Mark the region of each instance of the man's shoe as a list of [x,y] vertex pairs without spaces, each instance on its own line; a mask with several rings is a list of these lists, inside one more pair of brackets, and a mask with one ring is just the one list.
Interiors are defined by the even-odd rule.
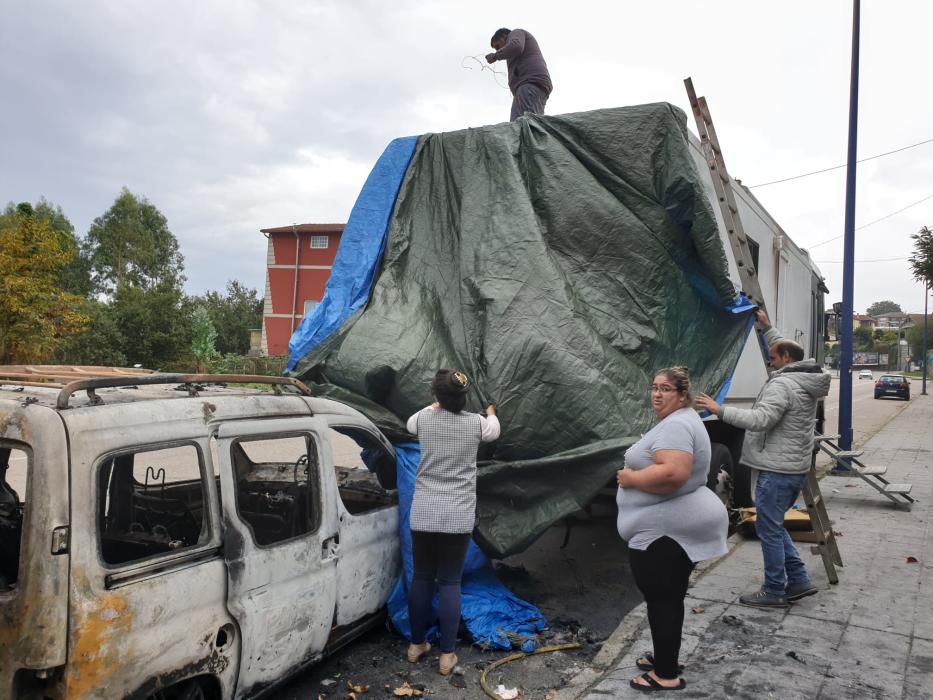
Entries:
[[818,589],[810,582],[805,583],[790,585],[786,588],[785,597],[788,602],[793,602],[814,594],[818,593]]
[[772,594],[762,589],[754,593],[740,596],[740,603],[747,606],[763,608],[786,608],[790,606],[786,597]]

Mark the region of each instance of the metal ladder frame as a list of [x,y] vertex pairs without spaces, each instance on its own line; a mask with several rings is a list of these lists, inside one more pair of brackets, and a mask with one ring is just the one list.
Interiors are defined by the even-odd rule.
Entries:
[[830,474],[834,476],[859,478],[893,502],[897,507],[909,511],[917,500],[909,495],[913,484],[905,483],[893,483],[884,478],[887,467],[872,467],[865,464],[857,458],[863,454],[863,450],[842,450],[838,443],[839,435],[816,435],[818,448],[833,459],[834,467]]
[[[744,294],[762,310],[766,310],[763,294],[747,237],[739,215],[731,180],[726,168],[722,152],[705,96],[697,97],[691,78],[687,77],[684,82],[697,127],[702,147],[712,178],[729,241],[738,270]],[[839,583],[835,566],[843,566],[816,475],[814,451],[809,472],[801,492],[805,501],[813,530],[809,535],[815,543],[812,551],[821,555],[831,584]],[[769,374],[769,350],[761,333],[757,332],[759,345],[766,370]]]

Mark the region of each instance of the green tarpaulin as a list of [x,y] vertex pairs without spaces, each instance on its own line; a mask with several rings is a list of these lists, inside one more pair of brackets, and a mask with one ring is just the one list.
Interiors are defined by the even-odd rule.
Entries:
[[404,419],[431,401],[429,383],[438,367],[462,368],[475,382],[467,408],[480,411],[486,398],[497,404],[503,431],[500,440],[480,452],[477,541],[491,554],[501,556],[523,550],[549,526],[588,503],[599,489],[612,482],[627,447],[654,422],[647,391],[656,368],[687,364],[698,388],[715,395],[731,376],[746,338],[749,317],[725,309],[736,300],[715,218],[689,151],[685,115],[667,103],[556,116],[526,116],[517,122],[420,137],[398,193],[382,260],[367,305],[296,364],[293,374],[317,385],[316,391],[357,406],[394,439],[405,439]]

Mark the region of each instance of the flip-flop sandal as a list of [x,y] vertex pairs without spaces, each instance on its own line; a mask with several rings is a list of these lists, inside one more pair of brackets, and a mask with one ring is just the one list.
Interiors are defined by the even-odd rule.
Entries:
[[668,687],[664,686],[651,677],[650,673],[646,672],[638,677],[646,683],[638,683],[635,678],[630,680],[630,686],[635,689],[644,692],[667,691],[680,690],[686,687],[686,681],[680,677],[678,686]]
[[[645,671],[650,671],[654,669],[655,661],[653,654],[647,651],[642,657],[637,660],[635,665],[639,669]],[[678,672],[683,672],[684,668],[684,664],[678,664]],[[643,658],[646,661],[642,661]]]

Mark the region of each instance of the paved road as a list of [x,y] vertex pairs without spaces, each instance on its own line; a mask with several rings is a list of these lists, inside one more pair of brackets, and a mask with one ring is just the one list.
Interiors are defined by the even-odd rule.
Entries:
[[[495,677],[509,687],[522,686],[524,698],[545,698],[549,688],[554,688],[595,655],[601,641],[608,636],[627,613],[641,601],[631,578],[625,546],[616,534],[614,503],[597,503],[590,518],[574,523],[566,547],[561,548],[566,533],[563,526],[553,528],[523,554],[498,563],[500,577],[515,593],[537,604],[562,636],[584,644],[580,652],[546,655],[511,664]],[[404,660],[405,642],[393,632],[377,629],[296,679],[272,696],[278,700],[317,698],[319,693],[328,698],[345,698],[347,680],[372,686],[367,698],[388,696],[384,686],[397,687],[404,679],[427,684],[433,691],[431,698],[485,698],[478,686],[479,667],[502,656],[502,652],[486,653],[466,645],[457,651],[466,670],[464,689],[452,688],[433,671],[433,665],[419,664],[409,678],[410,667]],[[872,381],[853,380],[854,444],[862,445],[908,405],[897,399],[874,400]],[[826,406],[826,432],[837,432],[839,383],[835,377]],[[913,381],[911,389],[919,393],[919,381]]]

